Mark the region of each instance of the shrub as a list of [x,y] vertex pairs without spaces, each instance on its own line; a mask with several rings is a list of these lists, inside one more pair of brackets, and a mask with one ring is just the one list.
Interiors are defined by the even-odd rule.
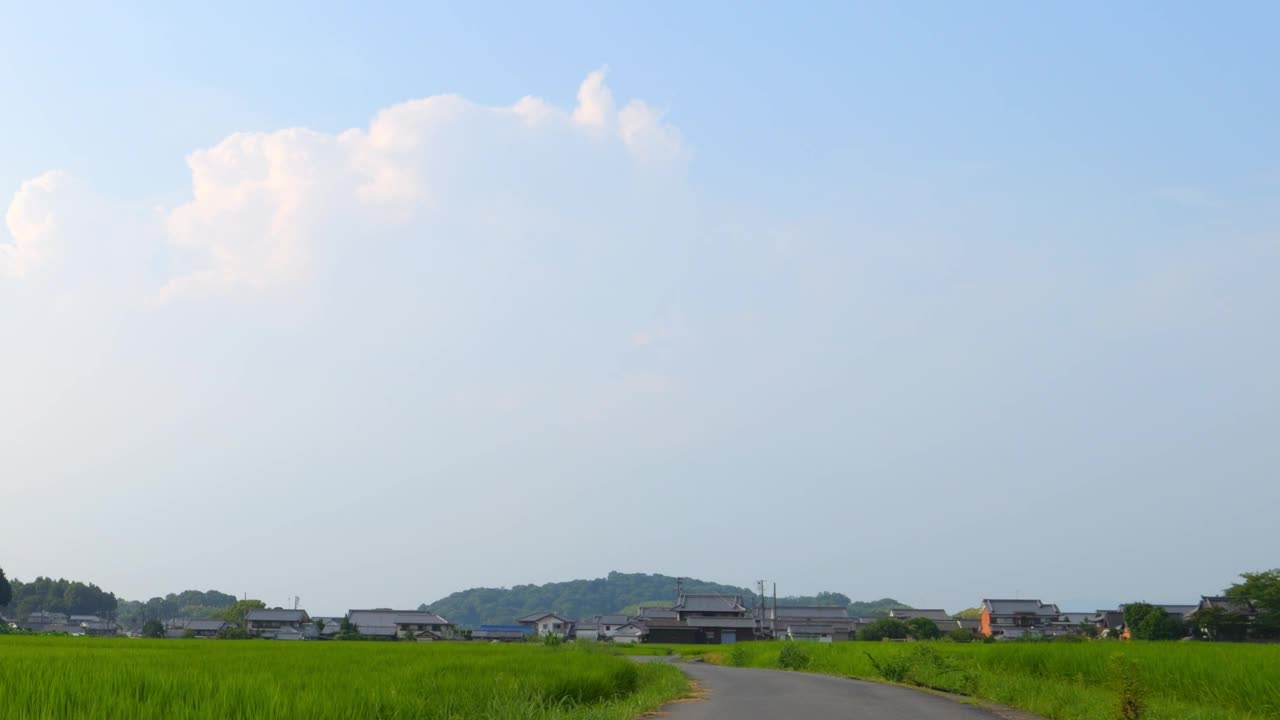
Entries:
[[149,619],[144,624],[141,633],[143,637],[150,638],[163,638],[165,634],[164,626],[156,619]]
[[748,665],[750,660],[749,654],[744,645],[735,645],[729,653],[728,664],[735,667],[744,667]]
[[217,639],[228,640],[241,640],[250,639],[250,635],[242,628],[233,626],[222,629],[216,635]]
[[552,634],[543,635],[542,642],[543,646],[554,647],[563,644],[564,640],[560,635]]
[[906,622],[908,635],[917,640],[930,640],[940,638],[942,633],[934,622],[926,618],[912,618]]
[[778,663],[779,667],[790,670],[801,670],[805,669],[809,666],[811,659],[809,650],[798,643],[789,641],[784,644],[779,654]]
[[974,639],[973,634],[969,631],[963,628],[956,628],[948,632],[947,639],[956,643],[971,643]]
[[862,641],[879,641],[886,638],[897,639],[903,639],[908,637],[909,633],[908,625],[902,621],[895,618],[882,618],[868,626],[857,630],[856,639]]

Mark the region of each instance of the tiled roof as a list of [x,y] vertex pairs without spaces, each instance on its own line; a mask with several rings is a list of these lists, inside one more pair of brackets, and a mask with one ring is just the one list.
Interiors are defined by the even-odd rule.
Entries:
[[770,609],[771,616],[775,616],[780,619],[785,618],[837,618],[844,619],[849,617],[847,608],[826,606],[780,606]]
[[1061,614],[1056,605],[1046,604],[1037,599],[983,599],[983,606],[994,615],[1032,614],[1046,617],[1051,616],[1055,617]]
[[674,619],[678,617],[677,612],[668,608],[650,607],[643,607],[639,609],[639,617],[646,619],[653,618],[659,618]]
[[548,611],[546,612],[536,612],[517,619],[516,623],[535,623],[547,617],[553,617],[563,622],[567,623],[571,622],[569,619],[559,615],[558,613]]
[[1229,612],[1237,613],[1247,615],[1252,614],[1255,610],[1254,606],[1249,601],[1240,599],[1215,596],[1202,596],[1202,603],[1196,608],[1203,607],[1210,607],[1219,608]]
[[890,609],[890,617],[906,620],[916,618],[925,618],[934,621],[943,621],[951,619],[948,613],[942,609],[904,609]]
[[361,633],[365,634],[362,626],[392,626],[410,624],[447,625],[451,623],[441,616],[431,612],[384,610],[351,610],[348,617],[351,623],[361,628]]
[[742,603],[742,597],[738,595],[696,594],[688,594],[681,596],[680,601],[671,609],[687,612],[741,612],[746,610]]
[[170,620],[168,624],[168,628],[182,630],[190,630],[200,632],[215,632],[221,630],[230,624],[220,619],[190,619],[180,618]]
[[258,622],[305,622],[308,616],[304,610],[273,609],[253,609],[245,613],[245,621]]
[[603,625],[621,625],[626,623],[630,620],[629,616],[620,614],[615,614],[611,615],[599,615],[595,616],[595,623]]

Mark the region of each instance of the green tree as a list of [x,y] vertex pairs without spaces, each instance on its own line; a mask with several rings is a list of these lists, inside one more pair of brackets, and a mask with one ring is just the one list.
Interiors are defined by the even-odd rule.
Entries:
[[1255,637],[1261,639],[1271,639],[1280,638],[1280,568],[1266,571],[1247,573],[1241,573],[1242,582],[1235,583],[1224,591],[1224,595],[1231,598],[1249,601],[1259,611],[1250,628],[1250,633]]
[[251,610],[260,609],[266,609],[264,601],[253,599],[246,600],[238,601],[220,613],[220,618],[240,628],[243,628],[245,615]]
[[158,619],[150,619],[143,624],[141,632],[142,636],[146,638],[163,638],[165,635],[164,627]]
[[958,643],[971,643],[974,639],[973,633],[963,628],[955,628],[948,632],[947,637],[950,641]]
[[6,607],[11,601],[13,596],[12,587],[6,577],[2,568],[0,568],[0,608]]
[[1141,640],[1175,640],[1187,636],[1185,622],[1178,616],[1170,615],[1161,608],[1147,603],[1140,603],[1127,604],[1124,609],[1125,624],[1132,639]]
[[892,639],[903,639],[908,637],[909,633],[908,625],[902,621],[895,618],[882,618],[871,624],[858,630],[856,634],[856,639],[862,641],[880,641],[887,638]]
[[934,622],[926,618],[918,617],[906,621],[908,635],[917,640],[932,640],[941,637],[941,631]]

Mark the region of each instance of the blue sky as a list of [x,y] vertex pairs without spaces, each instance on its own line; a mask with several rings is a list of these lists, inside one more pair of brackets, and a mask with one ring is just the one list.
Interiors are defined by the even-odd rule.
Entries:
[[[8,209],[0,243],[0,450],[9,459],[4,494],[40,509],[0,526],[0,564],[9,574],[87,577],[130,598],[206,585],[280,602],[297,593],[328,613],[359,605],[415,605],[464,587],[602,575],[610,569],[670,572],[745,584],[766,576],[788,592],[835,591],[957,608],[1017,591],[1068,606],[1140,599],[1173,603],[1221,589],[1237,572],[1268,567],[1280,425],[1280,286],[1280,98],[1273,3],[1004,3],[696,4],[382,5],[224,3],[213,8],[0,5],[0,209]],[[751,537],[762,527],[778,538],[771,547],[738,556],[709,537]],[[241,557],[275,546],[293,569],[247,567]],[[331,578],[333,563],[355,568],[355,584]]]

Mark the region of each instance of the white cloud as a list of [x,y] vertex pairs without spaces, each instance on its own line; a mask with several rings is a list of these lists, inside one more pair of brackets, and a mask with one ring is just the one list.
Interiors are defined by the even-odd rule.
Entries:
[[[613,206],[643,203],[627,196],[632,174],[678,171],[687,156],[678,132],[647,104],[633,100],[618,113],[603,71],[592,72],[580,86],[577,107],[568,110],[529,96],[509,106],[484,106],[456,95],[438,95],[397,104],[376,113],[368,127],[330,133],[301,128],[232,134],[214,146],[193,151],[186,160],[191,173],[191,199],[162,213],[164,242],[143,253],[125,253],[114,259],[120,274],[139,278],[138,268],[120,268],[125,256],[133,263],[167,262],[145,272],[169,277],[148,291],[161,301],[198,291],[287,287],[309,280],[318,265],[336,262],[335,255],[379,253],[379,241],[388,233],[411,234],[421,242],[445,242],[486,235],[499,225],[510,234],[546,232],[612,235],[600,209],[602,191]],[[54,171],[25,182],[13,198],[5,219],[13,242],[0,246],[0,276],[27,277],[64,255],[106,273],[111,271],[101,254],[110,248],[156,241],[153,215],[110,207],[111,223],[103,222],[102,208],[84,192],[73,192],[69,175]]]
[[51,260],[55,253],[59,228],[66,220],[60,212],[60,192],[64,192],[69,182],[67,174],[60,171],[52,171],[24,182],[12,199],[5,216],[6,225],[13,243],[0,246],[0,275],[23,277]]
[[205,267],[172,279],[161,295],[167,297],[201,287],[268,287],[305,278],[318,240],[338,226],[361,229],[366,237],[348,239],[355,243],[365,242],[372,229],[413,223],[427,240],[446,218],[484,223],[514,207],[543,212],[548,191],[573,189],[574,170],[608,165],[611,155],[600,139],[624,149],[636,168],[680,163],[686,155],[679,134],[645,103],[633,100],[618,114],[601,70],[591,73],[580,87],[577,106],[571,113],[529,96],[508,107],[486,107],[454,95],[440,95],[398,104],[376,114],[368,129],[353,129],[334,135],[303,129],[234,134],[216,146],[193,153],[188,159],[192,175],[192,200],[169,213],[168,231],[173,244],[205,257]]

